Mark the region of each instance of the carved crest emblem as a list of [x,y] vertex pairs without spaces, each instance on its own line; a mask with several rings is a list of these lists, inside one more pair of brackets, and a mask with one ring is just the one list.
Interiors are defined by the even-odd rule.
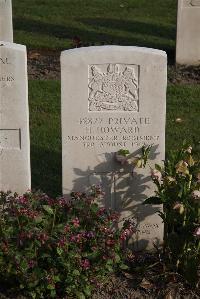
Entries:
[[89,94],[88,98],[89,104],[89,111],[132,111],[139,112],[139,78],[139,66],[135,65],[113,64],[108,64],[104,65],[89,65]]

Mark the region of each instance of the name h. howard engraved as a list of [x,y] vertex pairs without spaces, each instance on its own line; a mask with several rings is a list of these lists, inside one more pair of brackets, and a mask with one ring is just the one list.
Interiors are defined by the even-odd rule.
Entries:
[[98,65],[90,65],[89,68],[88,97],[89,112],[96,111],[113,111],[126,112],[130,111],[137,112],[139,111],[139,66],[130,64],[131,65],[121,64],[100,64]]

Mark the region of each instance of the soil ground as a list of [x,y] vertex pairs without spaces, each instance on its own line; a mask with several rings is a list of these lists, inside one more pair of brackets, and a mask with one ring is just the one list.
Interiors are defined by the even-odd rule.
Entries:
[[[179,274],[172,272],[164,271],[164,266],[158,254],[152,254],[142,253],[129,258],[128,265],[129,263],[129,269],[118,274],[109,276],[104,283],[100,284],[96,287],[95,291],[91,297],[91,299],[200,299],[200,289],[192,287],[184,281],[184,280]],[[26,297],[20,296],[10,293],[9,290],[0,285],[0,299],[29,299]],[[63,298],[64,299],[76,299],[71,297]]]

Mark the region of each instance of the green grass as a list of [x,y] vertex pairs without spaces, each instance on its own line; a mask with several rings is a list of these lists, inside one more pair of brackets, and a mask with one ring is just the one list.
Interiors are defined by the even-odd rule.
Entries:
[[30,115],[31,158],[32,178],[32,187],[36,189],[41,189],[51,195],[56,195],[61,194],[62,163],[61,160],[61,133],[60,114],[61,116],[60,107],[60,84],[56,81],[29,81],[29,93]]
[[[51,195],[56,195],[61,194],[61,170],[62,166],[61,159],[61,136],[60,113],[60,83],[57,81],[29,81],[30,112],[31,146],[32,178],[32,187],[37,189],[39,188]],[[182,143],[185,138],[192,143],[193,137],[199,140],[200,116],[200,104],[199,100],[200,86],[196,85],[169,85],[167,96],[167,115],[166,138],[166,147],[167,151],[174,148],[178,148]],[[182,119],[182,123],[176,123],[177,117]]]
[[14,34],[15,42],[25,44],[30,48],[43,48],[60,49],[72,47],[71,41],[74,36],[79,36],[84,44],[93,44],[97,45],[103,43],[110,44],[133,45],[152,47],[166,50],[169,54],[174,53],[175,46],[176,26],[176,0],[76,0],[33,0],[29,1],[25,0],[13,0]]
[[[166,137],[166,149],[167,151],[174,148],[180,148],[184,140],[184,139],[193,144],[194,138],[196,141],[200,141],[199,135],[200,121],[200,103],[199,99],[200,91],[200,85],[168,85],[167,102],[167,106]],[[181,119],[181,122],[176,122],[177,117]]]

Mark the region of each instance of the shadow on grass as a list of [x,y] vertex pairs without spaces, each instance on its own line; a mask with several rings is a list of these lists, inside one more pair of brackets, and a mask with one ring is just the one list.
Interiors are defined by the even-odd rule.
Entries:
[[51,150],[47,150],[41,147],[31,146],[31,159],[32,181],[32,189],[38,190],[39,189],[46,193],[50,196],[56,197],[62,195],[62,191],[61,187],[62,183],[62,160],[61,153]]
[[[169,40],[175,40],[176,34],[176,28],[171,26],[153,24],[137,21],[129,21],[100,18],[90,18],[85,19],[83,18],[78,20],[83,26],[80,25],[78,28],[74,27],[51,24],[24,18],[14,18],[14,28],[18,30],[53,36],[60,39],[72,39],[77,35],[81,40],[83,46],[87,46],[99,44],[110,44],[142,46],[144,47],[157,48],[166,51],[168,55],[170,64],[174,62],[175,52],[175,48],[169,45]],[[88,29],[80,28],[86,25],[90,27]],[[120,34],[119,30],[125,32]],[[109,34],[108,30],[112,31]]]

